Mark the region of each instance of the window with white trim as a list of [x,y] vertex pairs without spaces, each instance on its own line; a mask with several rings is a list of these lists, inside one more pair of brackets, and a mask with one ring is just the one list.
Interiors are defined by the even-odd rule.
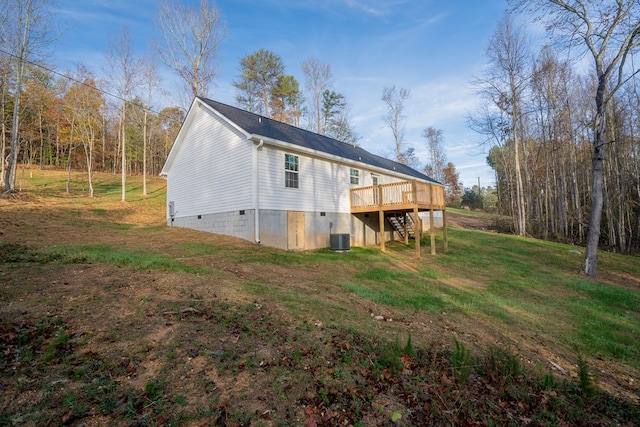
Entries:
[[285,154],[285,187],[290,188],[299,188],[299,159],[297,155]]
[[359,183],[359,170],[351,168],[350,171],[350,183],[358,185]]
[[378,176],[373,174],[372,175],[372,182],[374,186],[378,185]]

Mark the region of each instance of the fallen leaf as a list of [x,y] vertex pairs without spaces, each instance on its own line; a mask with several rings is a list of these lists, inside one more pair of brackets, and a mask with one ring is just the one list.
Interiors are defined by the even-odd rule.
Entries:
[[73,419],[74,418],[74,414],[73,411],[69,411],[63,415],[61,419],[62,423],[65,425],[69,424]]

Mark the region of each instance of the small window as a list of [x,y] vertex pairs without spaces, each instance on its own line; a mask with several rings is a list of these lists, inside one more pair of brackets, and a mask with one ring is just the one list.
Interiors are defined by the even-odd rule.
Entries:
[[359,183],[359,170],[351,168],[350,171],[350,183],[358,185]]
[[378,176],[376,175],[372,175],[372,185],[376,186],[377,184],[378,186]]
[[285,187],[290,188],[299,188],[299,160],[298,156],[290,154],[285,154]]

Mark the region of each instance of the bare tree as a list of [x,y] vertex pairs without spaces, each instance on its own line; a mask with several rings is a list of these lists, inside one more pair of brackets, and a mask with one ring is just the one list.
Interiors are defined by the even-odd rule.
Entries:
[[148,127],[149,110],[150,110],[153,99],[154,92],[157,90],[161,90],[160,77],[157,71],[157,64],[152,56],[148,55],[142,62],[141,65],[142,83],[144,91],[144,104],[142,107],[144,111],[143,120],[143,195],[147,195],[147,154],[149,134]]
[[447,165],[447,158],[444,149],[444,142],[443,131],[430,126],[423,130],[422,135],[425,139],[427,143],[427,151],[429,156],[429,160],[424,169],[425,174],[440,182],[444,182],[445,174],[444,170]]
[[327,129],[327,125],[322,113],[323,107],[323,93],[331,87],[332,79],[331,67],[330,64],[321,62],[315,58],[306,59],[302,64],[302,69],[305,76],[305,86],[309,94],[309,113],[310,129],[319,134],[324,135]]
[[7,192],[14,191],[19,147],[20,104],[23,81],[27,62],[31,60],[33,56],[45,46],[53,41],[51,30],[53,27],[50,23],[52,13],[49,0],[12,0],[4,2],[0,9],[0,40],[3,50],[9,53],[14,69],[14,100],[9,158],[4,177],[4,187]]
[[492,103],[494,107],[505,113],[503,117],[509,123],[502,122],[502,129],[513,143],[514,150],[513,154],[515,178],[515,220],[517,235],[526,235],[526,205],[521,163],[523,154],[521,150],[522,132],[521,126],[523,97],[530,80],[529,62],[530,58],[526,33],[514,22],[510,15],[505,15],[499,24],[490,41],[486,51],[490,66],[486,70],[483,77],[473,82],[479,89],[481,95]]
[[206,95],[218,72],[216,64],[219,46],[225,35],[225,27],[221,18],[221,13],[212,0],[200,0],[198,8],[190,6],[179,0],[165,0],[160,3],[155,22],[159,29],[161,38],[156,42],[160,56],[166,65],[175,71],[185,84],[185,93],[191,97],[184,105],[188,105],[193,97]]
[[407,164],[411,153],[404,150],[404,136],[405,132],[404,121],[406,117],[404,114],[404,102],[410,98],[410,90],[403,88],[397,89],[394,84],[391,88],[385,87],[381,98],[387,107],[387,112],[383,117],[383,121],[391,130],[394,137],[396,160],[400,163]]
[[89,197],[94,197],[93,178],[94,148],[102,132],[102,112],[104,105],[104,99],[96,87],[95,76],[83,66],[79,65],[75,76],[64,96],[64,111],[70,127],[69,156],[67,166],[67,193],[69,191],[71,164],[72,158],[71,154],[76,138],[79,139],[84,149],[88,180]]
[[7,114],[7,108],[9,96],[8,92],[10,83],[10,76],[11,72],[10,65],[11,59],[0,52],[0,122],[1,120],[0,129],[0,178],[4,183],[5,169],[5,161],[7,126],[7,121],[9,118]]
[[122,102],[120,112],[120,124],[119,128],[120,138],[122,197],[122,201],[126,201],[126,174],[127,168],[126,149],[126,138],[127,108],[128,100],[139,83],[139,77],[136,73],[139,68],[139,61],[135,58],[132,50],[133,43],[128,26],[123,26],[120,33],[110,46],[107,58],[107,65],[110,82],[120,98]]
[[595,116],[593,120],[593,150],[591,162],[591,207],[587,237],[584,273],[591,277],[596,277],[601,220],[604,200],[603,193],[603,166],[607,144],[615,141],[607,141],[606,128],[608,105],[616,93],[627,81],[638,73],[640,69],[633,69],[627,61],[637,51],[640,44],[640,3],[636,0],[608,0],[596,1],[574,0],[522,0],[515,2],[517,9],[535,13],[548,23],[548,27],[555,38],[571,48],[577,47],[589,53],[594,61],[594,70],[598,85],[594,94],[595,108]]

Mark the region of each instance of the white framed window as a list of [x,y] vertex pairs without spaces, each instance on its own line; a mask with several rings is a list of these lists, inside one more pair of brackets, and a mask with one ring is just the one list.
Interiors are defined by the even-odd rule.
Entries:
[[350,170],[350,183],[353,184],[358,185],[359,183],[359,170],[352,168]]
[[377,184],[378,186],[378,176],[373,174],[371,175],[372,177],[372,185],[376,186]]
[[299,188],[299,156],[290,154],[285,154],[285,188]]

